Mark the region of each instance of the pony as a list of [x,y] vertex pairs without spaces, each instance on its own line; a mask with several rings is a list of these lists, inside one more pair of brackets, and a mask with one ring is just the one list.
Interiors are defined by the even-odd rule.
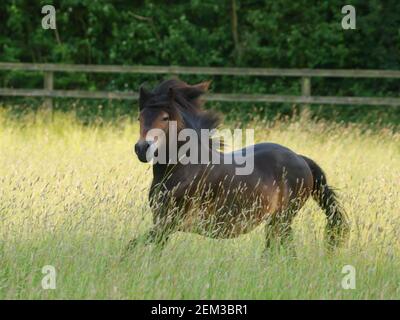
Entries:
[[[147,232],[130,241],[126,250],[132,250],[138,243],[153,244],[162,249],[171,235],[176,231],[193,232],[209,237],[224,239],[232,238],[251,231],[261,223],[265,223],[265,250],[270,249],[272,242],[284,246],[292,237],[292,220],[307,200],[311,196],[323,210],[327,218],[326,233],[328,247],[334,248],[344,240],[349,228],[346,215],[333,188],[328,185],[325,173],[315,161],[278,144],[272,143],[260,143],[229,153],[211,147],[214,142],[222,142],[211,136],[206,144],[199,139],[195,140],[201,150],[220,160],[219,164],[207,163],[193,163],[183,160],[192,155],[185,153],[177,161],[173,162],[171,148],[179,149],[185,142],[168,139],[188,128],[199,134],[204,129],[217,129],[222,119],[217,112],[203,108],[202,95],[207,92],[210,82],[204,82],[194,85],[190,85],[178,79],[170,79],[162,82],[151,91],[141,85],[139,95],[139,109],[140,137],[134,148],[138,159],[143,162],[151,161],[148,156],[150,150],[155,154],[162,149],[166,152],[164,163],[158,162],[152,164],[153,178],[149,194],[149,203],[153,216],[153,225]],[[253,161],[253,171],[248,174],[239,175],[235,172],[241,165],[234,158],[238,153]],[[171,132],[169,123],[176,122],[176,132]],[[153,130],[162,133],[164,138],[154,137]],[[227,156],[234,160],[229,163],[223,163]],[[195,160],[201,156],[194,155]]]

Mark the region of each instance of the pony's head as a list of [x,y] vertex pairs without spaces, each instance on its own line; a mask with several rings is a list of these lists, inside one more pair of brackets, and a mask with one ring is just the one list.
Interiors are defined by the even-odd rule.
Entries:
[[[152,149],[153,152],[167,146],[168,142],[168,138],[170,134],[179,134],[180,130],[187,128],[193,129],[197,131],[203,128],[210,129],[215,128],[219,122],[219,117],[214,113],[205,111],[201,108],[202,102],[200,98],[203,94],[207,92],[210,82],[204,82],[194,85],[190,85],[178,79],[162,81],[157,87],[150,91],[141,86],[139,98],[139,108],[140,136],[138,141],[135,145],[135,151],[140,161],[144,162],[148,162],[148,150]],[[177,129],[171,133],[172,127]]]

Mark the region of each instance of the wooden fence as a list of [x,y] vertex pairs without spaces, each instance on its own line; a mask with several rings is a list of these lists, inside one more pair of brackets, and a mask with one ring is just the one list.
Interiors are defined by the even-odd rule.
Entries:
[[261,102],[295,103],[302,104],[320,104],[377,105],[400,106],[400,98],[394,97],[389,98],[375,97],[348,97],[326,96],[312,96],[311,79],[317,77],[340,78],[373,78],[380,79],[387,78],[400,79],[400,71],[384,70],[337,70],[315,69],[282,69],[260,68],[235,68],[201,67],[155,66],[128,66],[106,65],[83,65],[61,64],[15,63],[0,63],[0,70],[18,70],[39,72],[44,74],[44,89],[22,89],[0,88],[0,96],[46,97],[45,102],[48,107],[52,107],[52,98],[74,98],[97,99],[125,99],[136,100],[139,95],[135,92],[118,92],[96,91],[64,90],[54,89],[54,73],[59,72],[102,73],[121,73],[181,75],[185,74],[210,75],[249,76],[278,77],[298,77],[301,82],[301,95],[241,94],[222,94],[216,93],[207,95],[206,100],[214,101]]

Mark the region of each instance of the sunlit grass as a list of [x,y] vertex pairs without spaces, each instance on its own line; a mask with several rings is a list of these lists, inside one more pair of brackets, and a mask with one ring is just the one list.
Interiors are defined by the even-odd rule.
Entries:
[[[310,199],[295,221],[296,260],[282,252],[271,254],[266,261],[262,255],[264,244],[262,226],[251,233],[232,240],[212,240],[194,234],[178,233],[174,235],[160,257],[150,248],[139,247],[126,261],[120,262],[122,250],[130,239],[146,230],[151,224],[151,214],[147,204],[147,195],[151,177],[151,167],[136,160],[132,149],[138,133],[137,125],[128,119],[116,124],[82,126],[72,114],[55,114],[51,120],[40,114],[31,114],[18,122],[10,120],[3,110],[0,114],[0,298],[110,298],[114,299],[129,298],[220,298],[258,299],[293,298],[400,298],[400,135],[387,130],[369,132],[362,128],[312,122],[306,118],[272,124],[257,122],[247,125],[256,129],[256,140],[280,143],[314,159],[327,173],[329,183],[336,187],[351,221],[351,234],[348,245],[330,256],[325,253],[323,243],[324,214]],[[345,290],[341,288],[342,266],[352,264],[357,270],[356,290]],[[53,290],[42,290],[42,267],[46,265],[53,265],[57,272],[57,288]]]

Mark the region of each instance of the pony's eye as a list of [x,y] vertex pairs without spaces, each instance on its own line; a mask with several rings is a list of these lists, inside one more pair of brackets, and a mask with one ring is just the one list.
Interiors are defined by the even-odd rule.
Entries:
[[161,119],[164,121],[168,121],[169,120],[169,116],[165,116]]

